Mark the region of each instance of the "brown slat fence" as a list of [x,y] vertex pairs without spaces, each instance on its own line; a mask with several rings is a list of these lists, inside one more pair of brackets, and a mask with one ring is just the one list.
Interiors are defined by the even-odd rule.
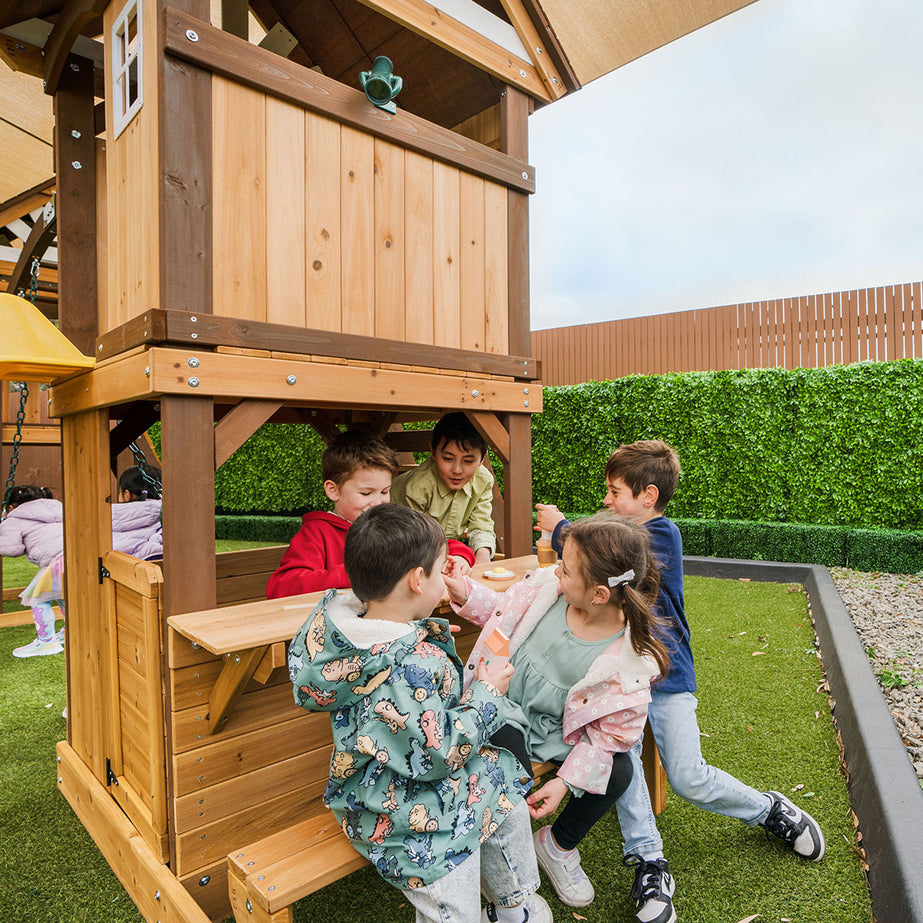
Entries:
[[812,367],[907,358],[923,359],[923,282],[908,283],[716,307],[532,332],[532,354],[542,362],[542,384],[559,385],[616,378],[632,374],[660,374],[671,372],[780,367],[785,368]]

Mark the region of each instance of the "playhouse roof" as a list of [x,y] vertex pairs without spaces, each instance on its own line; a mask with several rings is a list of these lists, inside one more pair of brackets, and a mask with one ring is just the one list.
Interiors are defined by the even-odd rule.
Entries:
[[[494,106],[506,78],[518,79],[521,62],[531,75],[519,85],[542,105],[684,35],[737,10],[755,0],[543,0],[316,0],[306,4],[287,0],[250,0],[252,42],[253,21],[287,57],[355,87],[361,70],[368,70],[375,55],[388,55],[404,81],[399,106],[442,126],[454,128]],[[42,45],[49,46],[48,32],[55,17],[67,20],[66,0],[0,0],[0,56],[9,67],[0,67],[0,97],[4,102],[4,118],[0,123],[0,204],[41,182],[51,174],[52,107],[42,90]],[[98,35],[102,24],[97,17],[82,29],[86,36]],[[212,21],[220,21],[220,0],[212,0]],[[81,6],[100,10],[100,2]]]

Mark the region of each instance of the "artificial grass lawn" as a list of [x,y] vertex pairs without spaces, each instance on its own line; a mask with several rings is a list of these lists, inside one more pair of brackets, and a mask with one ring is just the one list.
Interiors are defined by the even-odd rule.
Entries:
[[[680,923],[735,923],[758,914],[759,923],[869,923],[871,911],[826,696],[802,588],[688,576],[685,587],[699,682],[699,720],[705,759],[761,790],[778,789],[811,812],[825,830],[828,850],[822,863],[807,863],[767,839],[764,832],[690,806],[669,792],[666,811],[657,820],[677,884],[675,903]],[[0,921],[40,923],[138,923],[142,918],[55,786],[54,744],[65,736],[63,656],[13,660],[9,651],[34,637],[32,625],[0,630],[0,769],[3,797],[0,809]],[[621,865],[621,837],[614,814],[598,824],[581,846],[582,861],[596,888],[596,902],[576,912],[558,902],[547,882],[542,887],[557,920],[632,921],[634,908],[628,897],[633,875]],[[295,923],[365,923],[410,923],[414,914],[408,902],[367,867],[296,905]],[[3,562],[6,585],[23,585],[13,581],[7,561]],[[249,545],[222,542],[220,551]]]

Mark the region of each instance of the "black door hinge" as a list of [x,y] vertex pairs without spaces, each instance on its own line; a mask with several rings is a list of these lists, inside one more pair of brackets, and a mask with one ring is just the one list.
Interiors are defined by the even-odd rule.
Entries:
[[110,573],[107,568],[103,564],[102,559],[100,556],[98,559],[98,582],[101,586],[104,578],[110,577]]
[[118,785],[117,777],[112,770],[110,759],[106,757],[106,782],[107,786]]

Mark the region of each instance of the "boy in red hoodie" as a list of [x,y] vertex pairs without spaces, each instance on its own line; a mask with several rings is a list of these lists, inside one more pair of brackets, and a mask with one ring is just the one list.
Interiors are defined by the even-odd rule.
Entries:
[[[334,588],[348,588],[350,584],[344,566],[344,549],[347,530],[363,511],[377,505],[389,502],[392,476],[399,471],[396,454],[380,439],[361,432],[348,431],[339,435],[324,451],[321,462],[324,491],[333,504],[333,512],[311,511],[303,516],[301,529],[293,538],[277,569],[268,582],[266,598],[278,598]],[[451,542],[449,552],[473,564],[473,552],[460,542]]]

